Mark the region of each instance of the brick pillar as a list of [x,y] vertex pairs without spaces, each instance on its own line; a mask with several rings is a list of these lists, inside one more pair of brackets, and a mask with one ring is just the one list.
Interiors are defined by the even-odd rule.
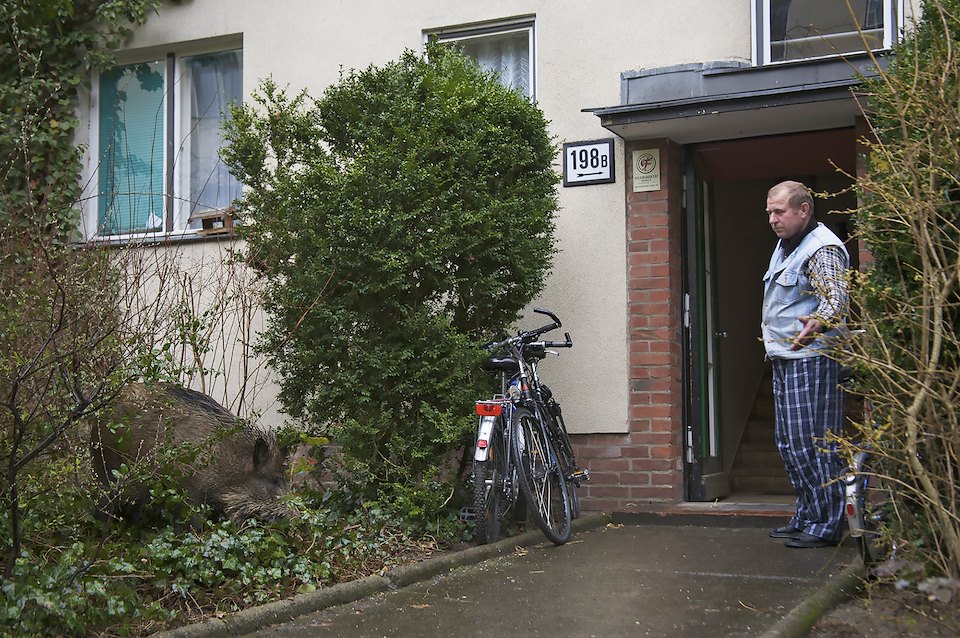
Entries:
[[[649,140],[625,144],[626,245],[627,249],[629,381],[629,430],[627,434],[589,435],[576,437],[578,458],[591,472],[591,479],[581,493],[585,510],[628,511],[641,503],[681,501],[683,495],[682,432],[682,308],[681,227],[682,167],[679,147],[668,140]],[[659,147],[661,163],[661,190],[633,193],[632,151]]]

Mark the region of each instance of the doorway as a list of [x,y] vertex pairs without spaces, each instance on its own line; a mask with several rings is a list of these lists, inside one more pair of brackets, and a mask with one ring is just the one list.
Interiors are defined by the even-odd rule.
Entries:
[[[685,328],[687,363],[685,426],[687,501],[710,501],[722,498],[764,501],[772,497],[793,496],[773,440],[773,401],[768,368],[759,334],[762,277],[776,242],[764,212],[767,190],[783,179],[801,180],[817,193],[832,194],[815,202],[816,217],[846,241],[852,233],[849,211],[857,205],[851,187],[856,164],[856,140],[853,128],[699,144],[687,148],[687,205],[685,211]],[[854,263],[858,251],[847,245]]]

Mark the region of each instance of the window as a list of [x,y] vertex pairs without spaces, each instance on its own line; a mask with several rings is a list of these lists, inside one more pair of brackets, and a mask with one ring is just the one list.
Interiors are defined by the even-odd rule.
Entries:
[[533,99],[535,96],[534,25],[532,20],[527,19],[516,22],[504,22],[488,25],[472,27],[461,27],[427,32],[427,38],[434,37],[439,41],[461,46],[466,54],[476,59],[485,70],[497,73],[502,84],[515,89]]
[[90,178],[95,185],[96,205],[85,213],[85,236],[89,239],[126,237],[151,233],[182,233],[200,231],[213,225],[212,218],[229,227],[228,210],[234,200],[240,196],[240,185],[218,157],[222,141],[221,124],[231,102],[242,100],[242,51],[232,50],[186,56],[167,55],[165,59],[129,64],[102,71],[94,82],[91,113],[90,157],[93,163]]
[[890,49],[899,33],[902,17],[902,0],[849,0],[849,4],[844,0],[756,0],[755,6],[758,44],[756,58],[757,64],[764,64],[866,51],[865,43],[870,50]]

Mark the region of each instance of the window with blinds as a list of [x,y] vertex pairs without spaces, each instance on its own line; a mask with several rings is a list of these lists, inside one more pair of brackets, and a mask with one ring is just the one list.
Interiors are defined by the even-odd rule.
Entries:
[[186,56],[169,55],[164,59],[119,66],[99,73],[92,117],[97,126],[95,179],[97,186],[96,226],[95,237],[106,238],[152,233],[202,232],[213,228],[217,217],[221,229],[234,200],[240,196],[241,184],[228,172],[218,153],[223,144],[221,124],[232,102],[242,100],[242,51],[233,50]]

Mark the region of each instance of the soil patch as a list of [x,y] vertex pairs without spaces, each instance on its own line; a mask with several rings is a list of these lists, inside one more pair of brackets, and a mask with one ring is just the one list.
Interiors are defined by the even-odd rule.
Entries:
[[841,605],[817,621],[807,636],[817,638],[878,638],[882,637],[909,638],[954,638],[960,635],[960,605],[955,601],[947,603],[927,600],[924,595],[910,591],[899,591],[888,585],[876,585],[870,587],[858,597]]

